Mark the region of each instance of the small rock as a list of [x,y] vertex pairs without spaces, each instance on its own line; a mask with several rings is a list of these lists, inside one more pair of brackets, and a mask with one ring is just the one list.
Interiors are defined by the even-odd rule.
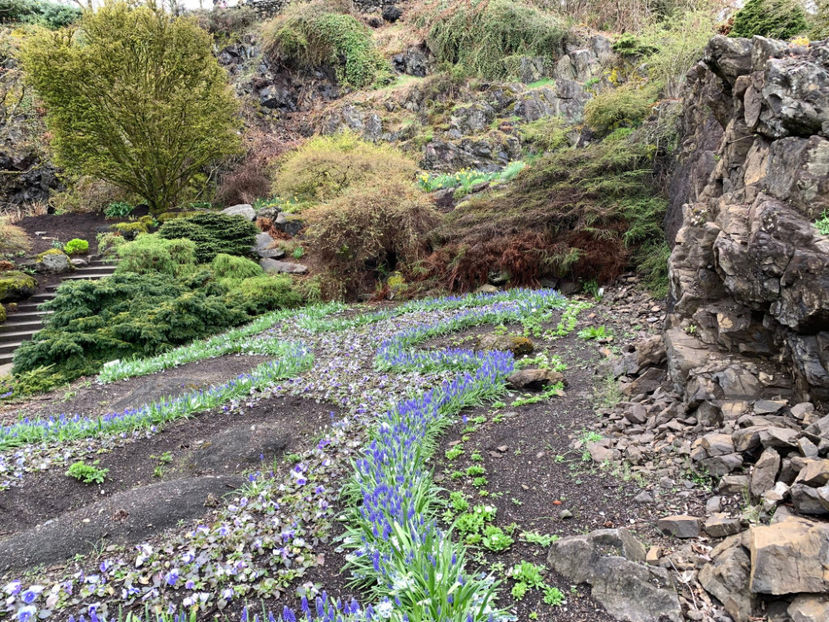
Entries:
[[710,536],[716,538],[722,538],[736,534],[741,531],[741,522],[739,518],[731,518],[721,514],[716,514],[707,519],[704,525],[704,531]]
[[719,496],[715,496],[710,498],[706,502],[706,512],[710,514],[716,513],[721,511],[722,505],[722,498]]
[[760,497],[767,490],[773,487],[775,480],[780,468],[781,462],[780,455],[770,447],[764,450],[754,467],[752,471],[750,483],[750,491],[756,497]]
[[787,612],[793,622],[824,622],[829,621],[829,597],[820,595],[811,595],[803,594],[796,597],[788,607]]
[[767,414],[773,414],[778,412],[787,405],[785,400],[758,400],[754,405],[753,412],[758,415]]
[[573,517],[573,515],[571,511],[567,509],[563,509],[559,514],[560,519],[569,519]]
[[640,504],[645,504],[652,503],[654,500],[650,493],[646,491],[642,491],[633,498],[634,502]]
[[796,477],[795,482],[814,487],[818,487],[826,485],[829,481],[829,459],[808,459]]
[[539,391],[549,386],[563,381],[563,376],[560,372],[544,369],[535,369],[527,368],[514,372],[507,377],[506,381],[509,388],[520,390],[528,390]]
[[749,487],[749,480],[748,476],[742,475],[727,475],[721,478],[718,488],[718,492],[725,495],[732,494],[741,494]]
[[700,522],[698,518],[687,515],[673,515],[657,520],[657,527],[663,532],[678,538],[694,538],[699,536],[700,530]]
[[651,546],[647,552],[645,559],[646,563],[653,565],[657,565],[661,556],[661,551],[660,547],[656,546]]
[[759,594],[779,595],[804,593],[826,593],[829,589],[829,561],[824,553],[829,539],[829,525],[804,518],[790,518],[782,522],[767,526],[751,527],[749,538],[752,563],[750,581],[750,591]]
[[808,402],[802,402],[795,405],[790,409],[792,416],[797,419],[801,420],[808,414],[814,412],[814,407],[812,403]]

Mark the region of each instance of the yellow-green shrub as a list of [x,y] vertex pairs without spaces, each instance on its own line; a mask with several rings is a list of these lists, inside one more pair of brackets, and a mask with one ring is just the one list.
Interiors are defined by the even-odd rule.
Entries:
[[655,94],[653,88],[646,87],[642,88],[632,83],[628,83],[618,88],[605,91],[596,95],[585,105],[584,120],[587,126],[596,133],[603,136],[618,128],[637,126],[647,117],[655,100]]
[[263,313],[274,309],[294,307],[303,304],[303,296],[294,286],[293,280],[288,276],[259,275],[244,279],[229,291],[225,298],[227,305],[231,307],[240,309],[251,315]]
[[261,276],[263,271],[259,264],[249,259],[242,257],[219,253],[211,262],[211,268],[217,279],[230,283],[234,283],[248,278]]
[[354,185],[362,184],[371,177],[383,179],[413,179],[417,170],[416,163],[391,145],[378,145],[362,140],[354,132],[347,131],[331,136],[319,136],[311,139],[298,149],[287,155],[279,169],[274,188],[274,194],[308,204],[330,200],[340,195]]
[[175,276],[194,268],[196,264],[196,244],[190,240],[182,239],[165,239],[156,234],[145,234],[137,237],[135,241],[121,245],[116,249],[120,259],[115,272],[120,274],[129,272],[138,274],[161,273]]

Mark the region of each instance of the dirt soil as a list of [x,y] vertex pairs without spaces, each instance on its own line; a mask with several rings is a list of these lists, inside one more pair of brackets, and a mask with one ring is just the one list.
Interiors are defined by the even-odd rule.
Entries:
[[[64,244],[68,241],[75,238],[87,240],[90,244],[90,254],[95,255],[97,251],[96,236],[100,233],[108,232],[110,224],[127,220],[127,218],[106,219],[102,214],[84,212],[65,214],[46,214],[24,218],[15,224],[25,230],[31,239],[33,246],[31,254],[35,255],[53,248],[53,242],[58,241]],[[130,216],[138,217],[147,211],[140,212],[135,209]]]
[[[98,466],[109,470],[103,485],[84,484],[59,472],[52,472],[31,476],[24,487],[16,487],[0,492],[0,538],[0,556],[4,561],[0,569],[22,564],[51,562],[89,549],[89,540],[94,543],[102,538],[120,543],[133,542],[159,530],[158,520],[129,520],[130,515],[149,517],[166,510],[177,519],[196,517],[205,512],[206,493],[213,489],[205,476],[219,477],[212,485],[228,492],[245,481],[240,474],[247,469],[269,471],[295,448],[305,448],[335,417],[332,406],[294,397],[279,397],[261,400],[241,414],[219,408],[190,419],[179,420],[151,437],[137,440],[117,450],[98,456]],[[31,550],[45,535],[29,529],[50,520],[49,541],[59,541],[44,555]],[[197,495],[165,494],[158,490],[159,483],[197,487]],[[157,529],[146,533],[146,524],[154,524]],[[236,480],[237,486],[226,486]],[[85,536],[79,540],[80,529]]]

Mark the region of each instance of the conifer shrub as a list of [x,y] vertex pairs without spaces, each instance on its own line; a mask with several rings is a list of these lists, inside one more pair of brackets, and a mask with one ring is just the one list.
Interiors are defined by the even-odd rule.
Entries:
[[255,224],[237,216],[231,216],[215,213],[200,213],[189,217],[166,220],[158,230],[159,237],[167,239],[188,239],[196,244],[196,258],[199,263],[209,263],[220,253],[245,256],[250,254],[258,230]]
[[733,24],[728,36],[735,37],[752,37],[756,35],[772,38],[789,39],[808,30],[808,23],[805,11],[798,0],[747,0],[744,6],[735,14]]
[[350,187],[365,184],[370,178],[414,180],[417,170],[415,162],[391,145],[376,145],[362,139],[351,131],[345,131],[334,135],[314,137],[296,150],[286,155],[279,168],[273,190],[275,194],[300,205],[307,205],[331,200],[347,191]]
[[521,0],[470,0],[466,2],[450,2],[439,5],[442,10],[435,11],[431,17],[426,43],[438,61],[456,65],[457,70],[467,75],[476,75],[490,79],[507,78],[515,56],[526,56],[558,58],[568,35],[568,29],[558,17]]
[[369,85],[390,72],[388,64],[373,43],[370,30],[353,16],[331,10],[329,6],[318,2],[290,4],[283,15],[277,17],[264,28],[266,52],[272,60],[294,68],[318,68],[325,65],[333,67],[339,83],[356,88],[361,88]]
[[277,276],[261,274],[244,279],[234,287],[230,289],[225,299],[229,306],[240,309],[251,315],[261,314],[271,310],[282,308],[290,308],[300,306],[304,301],[303,295],[295,285],[291,277],[286,275]]
[[151,355],[168,348],[243,322],[249,317],[245,311],[225,305],[223,290],[216,285],[210,286],[204,274],[189,281],[158,272],[144,274],[122,273],[102,280],[66,282],[60,286],[54,299],[43,305],[52,312],[44,328],[15,352],[13,374],[18,375],[47,366],[64,381],[86,374],[95,373],[105,361],[133,355]]
[[120,274],[127,273],[144,274],[159,273],[175,276],[191,271],[196,266],[196,243],[187,239],[166,239],[157,234],[145,234],[137,237],[135,241],[126,243],[117,247],[119,261],[115,272]]
[[608,90],[599,93],[586,103],[584,110],[584,120],[587,126],[599,135],[604,136],[619,128],[632,128],[638,126],[649,114],[652,106],[657,98],[653,88],[639,86],[632,83],[627,83],[617,88]]
[[259,264],[247,258],[220,253],[212,261],[210,266],[217,279],[224,280],[231,282],[237,282],[245,279],[262,275],[263,271]]
[[426,248],[425,234],[438,223],[438,215],[429,196],[419,191],[409,182],[393,179],[386,180],[376,179],[373,183],[360,186],[329,202],[310,209],[307,213],[308,226],[306,233],[319,260],[332,272],[342,278],[346,287],[359,286],[367,273],[387,273],[400,264],[410,264],[420,258]]

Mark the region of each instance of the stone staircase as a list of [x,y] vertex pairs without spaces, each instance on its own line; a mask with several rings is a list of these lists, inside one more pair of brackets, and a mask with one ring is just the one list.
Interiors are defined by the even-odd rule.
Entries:
[[[43,327],[43,320],[52,312],[38,309],[39,305],[55,297],[55,292],[60,284],[54,284],[46,287],[44,292],[36,294],[18,305],[14,311],[10,311],[5,323],[0,324],[0,369],[7,368],[12,362],[14,352],[23,342],[28,340]],[[93,259],[88,264],[63,277],[61,282],[77,280],[96,280],[113,274],[115,266],[100,259]]]

